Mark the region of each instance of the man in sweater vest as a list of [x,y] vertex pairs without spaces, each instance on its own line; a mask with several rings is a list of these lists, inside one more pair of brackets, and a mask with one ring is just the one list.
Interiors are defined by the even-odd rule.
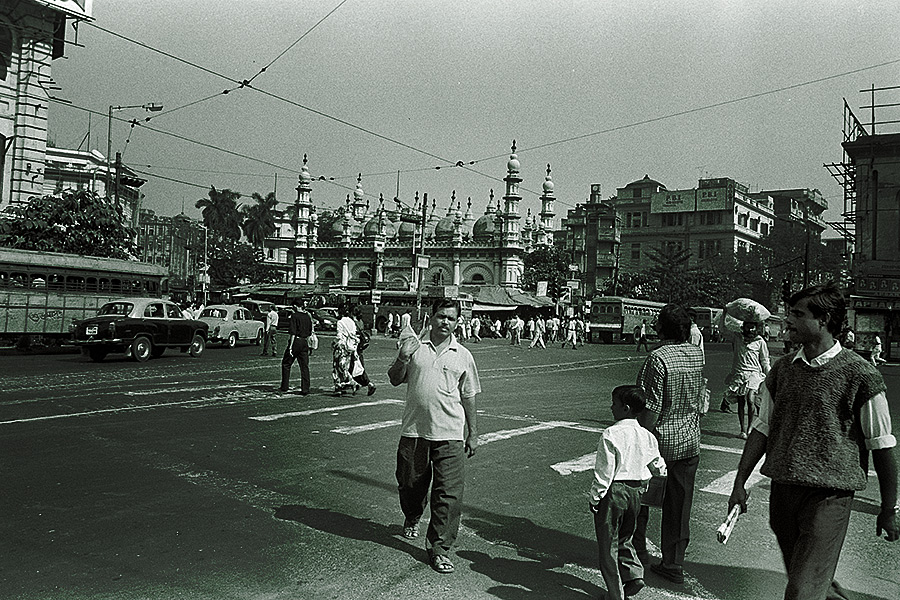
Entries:
[[760,473],[772,478],[769,521],[783,554],[788,578],[785,600],[819,600],[844,597],[833,579],[848,525],[853,494],[865,488],[869,450],[879,480],[881,507],[876,523],[876,536],[885,533],[888,541],[900,539],[897,499],[897,466],[893,451],[896,441],[893,435],[882,375],[858,354],[843,348],[837,340],[846,315],[844,296],[837,286],[831,283],[807,288],[791,296],[785,325],[796,351],[781,358],[772,368],[760,390],[760,411],[745,445],[729,502],[729,510],[737,504],[746,512],[747,500],[746,481],[761,457],[767,456]]

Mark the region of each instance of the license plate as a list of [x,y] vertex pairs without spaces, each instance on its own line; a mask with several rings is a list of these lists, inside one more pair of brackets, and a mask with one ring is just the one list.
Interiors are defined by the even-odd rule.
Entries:
[[86,329],[86,335],[96,335],[98,332],[98,328],[97,324],[92,326],[88,326]]

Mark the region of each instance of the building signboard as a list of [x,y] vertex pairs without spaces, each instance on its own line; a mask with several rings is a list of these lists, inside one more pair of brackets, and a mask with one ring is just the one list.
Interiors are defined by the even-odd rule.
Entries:
[[696,204],[696,192],[693,188],[688,190],[668,190],[652,194],[651,199],[651,213],[694,212]]
[[709,211],[732,210],[734,201],[734,191],[726,187],[721,187],[717,188],[698,189],[696,196],[696,211]]
[[856,291],[861,294],[869,294],[881,297],[900,298],[900,278],[886,277],[858,277],[856,280]]

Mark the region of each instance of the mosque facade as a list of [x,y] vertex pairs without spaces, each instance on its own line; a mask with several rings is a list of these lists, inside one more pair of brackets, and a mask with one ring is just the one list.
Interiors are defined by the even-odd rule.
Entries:
[[360,178],[333,225],[332,242],[319,241],[319,223],[312,195],[312,179],[304,156],[295,203],[277,215],[275,234],[266,240],[267,264],[279,267],[286,283],[327,285],[331,287],[372,287],[401,290],[415,290],[419,286],[446,285],[521,287],[525,254],[539,247],[553,245],[554,187],[548,164],[541,198],[541,212],[536,217],[520,215],[520,166],[514,141],[505,176],[505,194],[495,202],[493,189],[484,213],[476,219],[470,197],[464,206],[453,194],[447,211],[439,210],[436,200],[416,196],[413,206],[403,206],[398,200],[388,201],[381,197],[372,211]]

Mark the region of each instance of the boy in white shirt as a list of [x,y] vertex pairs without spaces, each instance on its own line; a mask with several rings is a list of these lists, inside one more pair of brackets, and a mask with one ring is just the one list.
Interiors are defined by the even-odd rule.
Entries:
[[601,433],[590,494],[590,507],[593,514],[598,545],[600,570],[606,582],[608,600],[621,600],[635,595],[644,587],[643,568],[632,543],[632,539],[641,503],[641,495],[652,475],[665,475],[665,463],[660,454],[656,437],[637,422],[637,415],[644,410],[645,398],[640,386],[624,385],[615,388],[612,393],[612,412],[616,422]]

